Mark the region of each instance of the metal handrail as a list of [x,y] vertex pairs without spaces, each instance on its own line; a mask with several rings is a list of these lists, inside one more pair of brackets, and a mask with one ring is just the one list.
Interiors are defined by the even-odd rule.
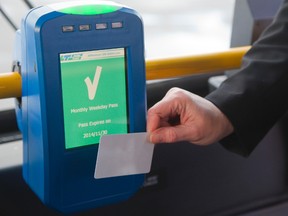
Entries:
[[[251,47],[247,46],[245,47],[233,48],[227,51],[219,52],[208,54],[196,55],[181,57],[170,58],[160,59],[151,59],[146,61],[146,80],[162,79],[179,77],[203,73],[209,73],[238,68],[241,66],[241,62],[244,55]],[[10,72],[8,73],[0,73],[0,99],[7,98],[18,97],[22,97],[22,92],[21,75],[17,72]]]
[[232,48],[226,51],[207,54],[187,56],[185,57],[180,57],[161,59],[146,60],[146,76],[147,80],[160,79],[171,78],[203,73],[213,72],[217,72],[226,70],[239,68],[241,66],[241,62],[244,55],[251,47],[249,46],[244,47]]
[[6,73],[0,73],[0,99],[7,98],[17,97],[21,97],[22,95],[22,82],[21,75],[17,72],[10,72]]

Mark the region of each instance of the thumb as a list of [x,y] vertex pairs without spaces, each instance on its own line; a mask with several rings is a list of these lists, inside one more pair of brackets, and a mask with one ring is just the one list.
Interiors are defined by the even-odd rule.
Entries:
[[171,143],[181,141],[185,139],[186,137],[187,131],[187,127],[185,131],[185,129],[183,126],[179,125],[180,126],[174,126],[162,127],[150,133],[150,142],[157,144],[158,143]]

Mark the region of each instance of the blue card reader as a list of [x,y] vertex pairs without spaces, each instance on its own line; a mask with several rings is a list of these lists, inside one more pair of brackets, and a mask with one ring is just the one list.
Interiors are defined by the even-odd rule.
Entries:
[[94,179],[94,172],[99,141],[100,137],[107,134],[119,134],[146,131],[146,89],[143,29],[142,19],[133,9],[112,2],[102,1],[74,1],[39,7],[31,10],[23,20],[20,32],[22,56],[21,63],[22,87],[22,97],[16,111],[18,123],[23,135],[23,149],[24,153],[23,172],[24,179],[45,205],[65,213],[72,213],[125,200],[135,193],[143,185],[144,174],[100,179]]

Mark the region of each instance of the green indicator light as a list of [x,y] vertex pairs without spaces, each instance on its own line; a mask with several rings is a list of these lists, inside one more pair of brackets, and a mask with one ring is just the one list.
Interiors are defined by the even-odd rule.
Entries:
[[76,1],[62,2],[49,5],[48,5],[52,10],[57,11],[68,14],[81,15],[95,15],[111,13],[121,9],[123,6],[119,4],[113,2],[105,1],[85,0],[81,1]]
[[76,5],[78,6],[73,6],[60,9],[59,12],[66,13],[66,14],[85,15],[96,15],[109,13],[114,12],[120,9],[121,7],[114,5]]

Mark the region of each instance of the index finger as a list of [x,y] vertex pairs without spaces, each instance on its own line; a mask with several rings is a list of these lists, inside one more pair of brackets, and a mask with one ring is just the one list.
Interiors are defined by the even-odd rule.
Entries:
[[148,110],[147,119],[147,132],[151,132],[161,127],[169,125],[168,121],[171,115],[172,117],[173,113],[173,109],[170,107],[172,106],[169,100],[162,99],[161,101],[157,103],[152,107]]

